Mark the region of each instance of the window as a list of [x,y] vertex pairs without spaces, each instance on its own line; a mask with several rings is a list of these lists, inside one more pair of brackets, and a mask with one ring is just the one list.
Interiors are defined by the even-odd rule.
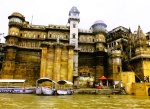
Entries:
[[26,37],[26,34],[24,34],[24,37]]
[[54,33],[53,37],[54,39],[56,35]]
[[46,37],[46,35],[44,35],[44,40]]
[[75,34],[74,33],[72,37],[75,38]]
[[74,46],[76,42],[72,40],[71,43],[72,44],[74,44]]
[[76,13],[73,13],[73,16],[76,16]]
[[73,28],[76,28],[76,24],[73,24]]
[[118,65],[117,70],[118,68],[118,72],[120,72],[120,67]]
[[36,35],[34,33],[34,38],[36,38]]

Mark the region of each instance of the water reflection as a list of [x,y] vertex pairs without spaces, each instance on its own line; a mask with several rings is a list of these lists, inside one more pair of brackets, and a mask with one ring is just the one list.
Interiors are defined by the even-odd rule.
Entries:
[[110,95],[110,97],[107,95],[91,95],[85,94],[83,95],[79,94],[64,96],[38,96],[30,94],[24,95],[26,94],[0,94],[0,109],[149,109],[150,107],[150,101],[148,96],[140,96],[122,95]]

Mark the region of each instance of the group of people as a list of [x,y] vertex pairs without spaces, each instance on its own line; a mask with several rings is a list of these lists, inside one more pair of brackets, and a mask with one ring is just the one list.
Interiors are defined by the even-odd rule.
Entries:
[[116,86],[117,85],[119,84],[120,88],[123,88],[123,84],[122,80],[118,81],[114,81],[114,82],[113,86],[115,90]]
[[149,76],[144,76],[144,82],[149,82]]

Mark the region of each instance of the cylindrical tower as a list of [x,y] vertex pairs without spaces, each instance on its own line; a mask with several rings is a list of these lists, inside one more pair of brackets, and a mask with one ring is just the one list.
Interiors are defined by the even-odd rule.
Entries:
[[[17,50],[18,40],[20,29],[22,27],[24,20],[25,22],[25,17],[19,13],[15,12],[13,14],[8,17],[9,21],[9,25],[8,23],[9,27],[8,34],[5,38],[6,38],[6,43],[5,41],[4,49],[6,53],[5,52],[5,57],[2,68],[2,78],[16,78],[16,77],[14,77],[15,61],[16,54]],[[18,77],[17,78],[21,78],[22,77]]]
[[107,57],[106,59],[107,55],[106,43],[106,39],[107,29],[106,31],[107,25],[101,20],[99,20],[95,22],[94,23],[91,27],[91,29],[95,35],[95,42],[94,40],[95,44],[95,56],[96,64],[95,69],[96,67],[95,72],[96,70],[95,75],[95,79],[97,80],[102,76],[104,75],[107,76],[105,73],[108,71],[106,71],[107,59],[106,61]]
[[117,76],[121,71],[122,73],[122,60],[121,62],[122,58],[121,60],[122,57],[121,50],[113,50],[111,53],[110,60],[111,58],[110,62],[111,60],[111,68],[109,68],[113,70],[111,70],[112,74],[111,76],[110,74],[111,78],[113,78],[115,80],[119,79],[117,77]]

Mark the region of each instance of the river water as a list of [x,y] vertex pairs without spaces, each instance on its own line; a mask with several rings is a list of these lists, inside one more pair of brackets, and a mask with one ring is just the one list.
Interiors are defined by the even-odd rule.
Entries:
[[101,95],[83,94],[78,94],[62,96],[37,96],[33,94],[2,94],[1,92],[0,97],[0,109],[150,109],[150,97],[148,96],[143,96],[125,95]]

